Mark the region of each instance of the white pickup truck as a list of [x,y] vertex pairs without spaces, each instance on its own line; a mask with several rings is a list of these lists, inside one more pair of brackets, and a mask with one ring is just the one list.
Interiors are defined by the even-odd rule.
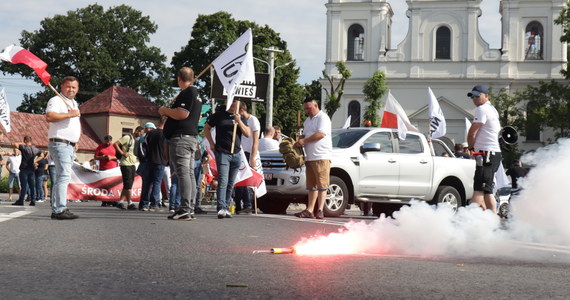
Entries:
[[[413,200],[424,200],[434,204],[446,202],[456,208],[466,204],[473,194],[473,179],[475,168],[475,160],[455,158],[452,152],[442,141],[432,140],[435,156],[432,155],[427,139],[423,134],[409,131],[405,140],[399,140],[395,130],[383,128],[352,128],[348,129],[336,129],[332,131],[333,149],[330,176],[331,183],[324,211],[325,216],[341,216],[349,203],[373,202],[373,213],[378,216],[383,212],[388,214]],[[290,203],[307,203],[307,192],[305,186],[304,167],[298,170],[286,169],[280,152],[261,152],[261,157],[267,190],[267,194],[258,200],[260,209],[266,213],[284,213]],[[449,157],[441,155],[446,152]]]

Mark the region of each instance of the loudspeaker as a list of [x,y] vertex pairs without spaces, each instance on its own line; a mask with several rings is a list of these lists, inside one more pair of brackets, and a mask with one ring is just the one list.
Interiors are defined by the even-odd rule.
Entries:
[[513,127],[509,126],[505,126],[502,130],[500,135],[502,140],[506,143],[509,144],[513,144],[517,142],[518,138],[518,132]]

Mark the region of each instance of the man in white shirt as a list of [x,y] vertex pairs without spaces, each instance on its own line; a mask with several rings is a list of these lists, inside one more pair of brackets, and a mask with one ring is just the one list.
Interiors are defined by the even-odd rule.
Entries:
[[75,151],[81,134],[80,113],[77,102],[74,99],[79,89],[78,79],[72,76],[67,76],[63,80],[60,86],[61,94],[53,97],[49,100],[46,110],[46,119],[49,124],[48,135],[48,146],[50,154],[55,163],[56,180],[53,184],[51,199],[52,211],[51,218],[59,220],[72,219],[78,218],[78,216],[70,212],[67,208],[67,190],[70,179],[72,165],[75,158]]
[[259,139],[259,145],[258,150],[259,152],[273,150],[278,150],[279,148],[279,142],[273,138],[274,134],[275,134],[275,130],[273,126],[267,126],[264,131],[264,135],[263,138]]
[[12,201],[13,188],[15,180],[18,184],[18,187],[20,187],[19,174],[19,170],[22,158],[20,154],[18,149],[14,148],[14,150],[13,155],[9,156],[7,160],[6,167],[9,172],[8,186],[9,188],[9,201]]
[[[247,119],[247,125],[250,131],[250,135],[246,136],[242,134],[241,141],[241,146],[248,161],[249,166],[255,170],[259,171],[261,164],[258,153],[259,141],[260,123],[257,117],[248,113],[246,102],[240,102],[239,113]],[[252,214],[253,192],[251,187],[235,187],[235,196],[236,212],[239,214]],[[243,206],[240,204],[243,200]]]
[[327,114],[319,109],[318,103],[314,100],[306,99],[303,105],[308,118],[304,121],[303,128],[304,137],[297,141],[297,146],[304,146],[306,157],[306,185],[308,192],[308,201],[307,208],[301,212],[294,215],[301,218],[311,218],[324,219],[323,210],[330,181],[330,161],[332,158],[332,130],[331,121]]
[[481,85],[476,85],[467,95],[477,107],[472,125],[469,130],[467,135],[469,149],[475,152],[477,164],[474,179],[474,193],[470,203],[476,203],[484,209],[488,209],[496,213],[496,201],[493,193],[494,187],[494,174],[498,169],[502,159],[501,149],[499,143],[499,135],[501,128],[498,111],[491,105],[489,98],[489,93],[486,87]]

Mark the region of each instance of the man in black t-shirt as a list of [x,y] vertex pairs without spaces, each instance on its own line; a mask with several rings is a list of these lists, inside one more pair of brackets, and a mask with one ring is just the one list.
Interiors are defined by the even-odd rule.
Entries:
[[147,152],[146,158],[148,169],[149,189],[147,194],[147,198],[144,205],[148,206],[150,200],[150,209],[151,211],[159,209],[161,204],[160,193],[160,189],[165,167],[167,163],[165,152],[165,138],[163,132],[163,122],[159,121],[158,128],[150,131],[146,135],[145,140],[147,147]]
[[13,147],[20,150],[22,157],[19,176],[21,186],[19,199],[11,205],[16,205],[23,206],[24,204],[25,197],[29,189],[30,201],[30,206],[35,206],[35,163],[36,157],[41,156],[41,151],[34,145],[32,145],[32,140],[31,136],[24,136],[24,143],[13,143]]
[[193,172],[194,153],[197,147],[198,124],[201,113],[202,102],[198,95],[197,88],[192,85],[195,79],[193,70],[187,67],[183,67],[178,71],[177,80],[181,91],[176,97],[174,102],[169,108],[165,107],[160,107],[159,112],[163,118],[167,118],[164,127],[164,135],[168,142],[168,149],[169,157],[172,162],[171,168],[175,170],[178,180],[181,197],[181,204],[177,210],[168,218],[174,220],[183,220],[194,219],[193,210],[196,192],[196,183]]
[[[205,136],[215,153],[216,164],[218,173],[217,202],[218,219],[231,218],[231,213],[227,210],[230,204],[232,191],[241,162],[240,146],[241,144],[241,135],[248,137],[250,136],[250,131],[245,117],[239,114],[238,109],[239,102],[235,100],[228,111],[219,111],[210,116],[204,127]],[[212,137],[211,129],[215,127],[215,143]],[[236,130],[234,135],[234,125]],[[232,141],[234,142],[232,148]]]

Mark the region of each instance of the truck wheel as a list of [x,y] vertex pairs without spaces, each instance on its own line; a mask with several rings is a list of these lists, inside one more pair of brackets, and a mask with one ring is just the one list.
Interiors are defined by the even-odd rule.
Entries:
[[289,206],[289,201],[288,201],[281,199],[272,199],[268,197],[262,197],[257,200],[259,209],[264,213],[269,214],[286,214],[287,207]]
[[383,213],[388,217],[392,217],[393,212],[397,211],[403,206],[399,204],[385,203],[373,203],[372,208],[374,216],[379,217]]
[[462,206],[462,200],[458,191],[454,187],[450,186],[441,186],[437,189],[435,197],[430,203],[431,204],[448,203],[455,210]]
[[337,217],[342,215],[347,207],[349,198],[348,189],[346,185],[343,180],[335,176],[330,176],[330,184],[329,188],[327,192],[327,196],[323,212],[325,216],[330,217]]

